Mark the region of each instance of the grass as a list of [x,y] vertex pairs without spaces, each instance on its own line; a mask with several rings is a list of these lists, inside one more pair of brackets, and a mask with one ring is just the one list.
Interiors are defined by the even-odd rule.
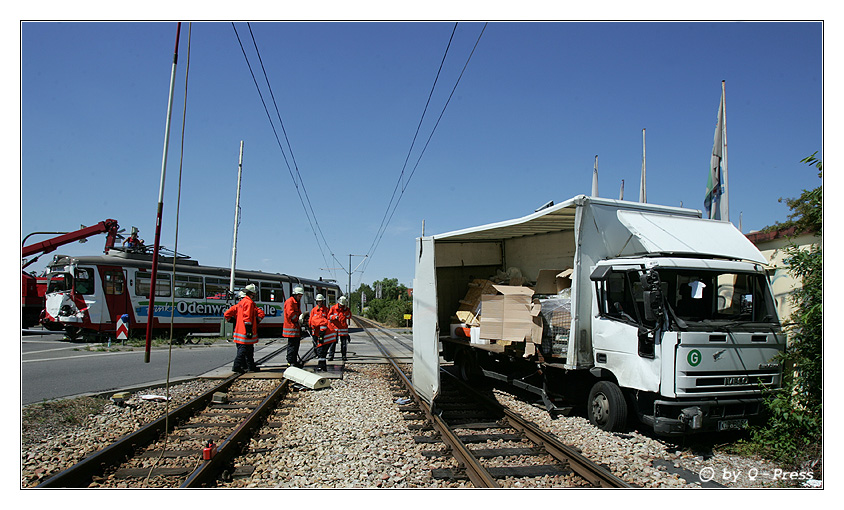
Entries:
[[22,409],[21,422],[22,443],[26,444],[41,441],[49,434],[53,435],[65,429],[78,426],[84,424],[91,415],[100,413],[109,402],[105,399],[90,397],[81,397],[77,398],[45,402],[29,405]]

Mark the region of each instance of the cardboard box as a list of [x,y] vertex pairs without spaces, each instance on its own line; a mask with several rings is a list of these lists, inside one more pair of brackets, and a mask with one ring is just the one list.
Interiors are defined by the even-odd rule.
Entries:
[[460,306],[456,313],[459,321],[470,326],[480,326],[479,318],[481,305],[481,297],[485,294],[495,294],[496,292],[491,281],[483,279],[475,279],[469,285],[469,289],[464,299],[460,300]]
[[481,304],[480,338],[487,340],[541,343],[542,325],[540,314],[541,306],[538,302],[534,303],[532,299],[534,292],[532,288],[521,286],[513,286],[495,285],[494,288],[497,293],[493,295],[482,295]]
[[571,287],[571,275],[574,271],[570,268],[562,271],[553,269],[540,270],[534,290],[536,294],[545,295],[551,295],[556,294],[565,289]]

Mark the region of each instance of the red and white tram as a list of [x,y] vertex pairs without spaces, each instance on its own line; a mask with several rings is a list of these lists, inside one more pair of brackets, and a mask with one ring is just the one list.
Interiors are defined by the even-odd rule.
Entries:
[[[330,307],[341,294],[340,286],[333,282],[300,278],[284,274],[239,270],[235,271],[235,296],[229,293],[231,268],[203,266],[187,257],[178,257],[173,271],[173,258],[161,257],[156,277],[153,317],[153,335],[168,335],[172,318],[174,337],[183,338],[190,333],[212,333],[220,331],[225,310],[236,302],[238,291],[250,283],[258,287],[256,303],[266,313],[258,332],[262,336],[280,336],[283,322],[283,306],[293,287],[300,285],[306,290],[302,302],[302,312],[307,312],[315,305],[315,294],[323,294]],[[75,257],[56,255],[48,267],[46,300],[41,322],[48,330],[63,330],[70,339],[95,336],[115,336],[118,322],[124,315],[128,316],[129,331],[137,336],[145,333],[148,315],[152,261],[150,254],[130,252],[112,248],[108,255]]]

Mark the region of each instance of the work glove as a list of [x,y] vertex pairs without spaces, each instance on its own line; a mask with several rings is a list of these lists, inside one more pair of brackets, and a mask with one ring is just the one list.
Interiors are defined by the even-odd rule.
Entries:
[[247,324],[246,326],[245,324],[247,338],[252,336],[252,326],[251,324]]

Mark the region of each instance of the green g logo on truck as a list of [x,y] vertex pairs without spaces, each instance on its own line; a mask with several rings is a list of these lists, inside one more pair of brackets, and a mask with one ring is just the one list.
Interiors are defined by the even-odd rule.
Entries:
[[699,365],[701,361],[702,357],[700,351],[694,349],[689,352],[687,358],[688,364],[694,367]]

